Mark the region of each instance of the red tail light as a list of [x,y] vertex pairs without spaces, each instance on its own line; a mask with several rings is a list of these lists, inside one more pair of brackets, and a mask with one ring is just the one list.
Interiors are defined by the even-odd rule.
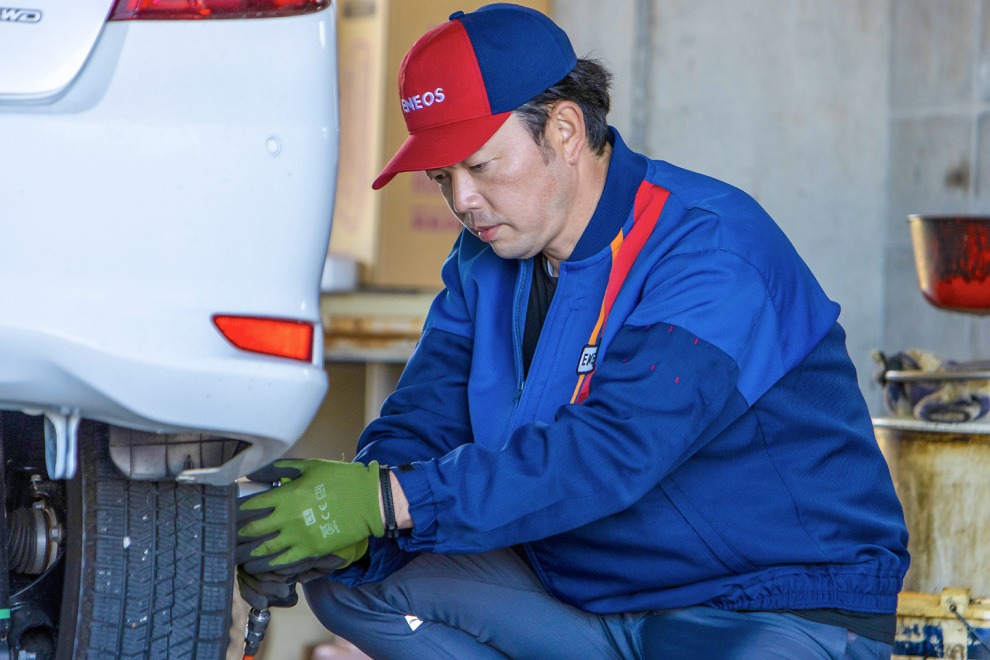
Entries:
[[319,11],[331,5],[331,0],[117,0],[108,20],[167,20],[263,18],[291,16]]
[[310,362],[312,358],[314,326],[307,322],[240,316],[214,315],[213,320],[222,335],[235,346],[243,350]]

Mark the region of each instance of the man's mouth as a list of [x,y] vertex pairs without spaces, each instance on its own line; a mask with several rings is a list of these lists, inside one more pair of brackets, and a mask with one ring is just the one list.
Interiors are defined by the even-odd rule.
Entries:
[[477,227],[476,231],[480,239],[484,242],[489,242],[494,239],[497,230],[500,225],[493,225],[495,226],[481,227]]

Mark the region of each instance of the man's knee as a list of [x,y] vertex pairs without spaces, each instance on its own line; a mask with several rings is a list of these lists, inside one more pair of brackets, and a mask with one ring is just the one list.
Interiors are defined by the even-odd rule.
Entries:
[[342,584],[325,579],[318,579],[305,584],[303,588],[306,599],[312,611],[320,621],[331,633],[346,638],[357,630],[366,626],[369,622],[382,616],[382,602],[365,588],[350,588]]

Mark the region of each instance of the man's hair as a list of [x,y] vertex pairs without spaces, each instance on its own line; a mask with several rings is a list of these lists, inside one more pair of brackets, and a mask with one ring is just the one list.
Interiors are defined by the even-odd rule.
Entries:
[[545,131],[551,109],[560,101],[572,101],[580,107],[584,117],[589,148],[598,156],[603,154],[608,142],[608,127],[606,117],[610,109],[609,89],[613,76],[598,60],[578,59],[575,67],[565,78],[518,108],[514,111],[526,125],[535,141],[540,147],[545,161],[549,162],[552,156],[545,138]]

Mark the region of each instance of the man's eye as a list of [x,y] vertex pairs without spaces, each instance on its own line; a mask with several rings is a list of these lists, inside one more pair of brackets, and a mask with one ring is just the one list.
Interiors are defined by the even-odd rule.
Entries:
[[442,183],[446,180],[447,176],[445,173],[441,172],[430,176],[432,180],[438,183]]
[[479,172],[484,171],[488,164],[488,162],[483,162],[478,164],[470,166],[470,170],[474,172]]

